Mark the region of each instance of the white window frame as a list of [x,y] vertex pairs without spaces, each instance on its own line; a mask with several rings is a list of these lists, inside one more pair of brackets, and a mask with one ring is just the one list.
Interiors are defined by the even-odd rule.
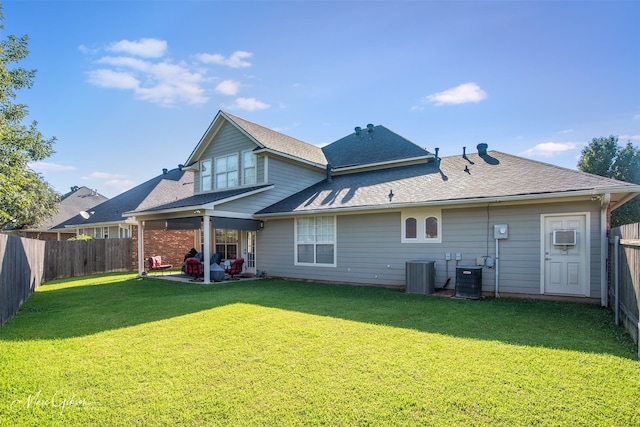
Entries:
[[[255,185],[257,182],[257,156],[250,150],[242,152],[242,185]],[[253,180],[247,180],[246,171],[253,170]],[[253,160],[253,164],[248,167],[245,161],[247,155]]]
[[[200,162],[200,172],[201,184],[200,188],[201,192],[212,191],[212,166],[213,164],[211,159],[207,159]],[[207,171],[202,170],[208,165]]]
[[[442,214],[441,209],[433,208],[425,208],[421,209],[414,209],[401,211],[401,243],[442,243]],[[437,238],[426,238],[426,220],[430,217],[434,217],[437,221]],[[415,218],[417,222],[417,227],[416,238],[406,238],[406,220],[410,218]]]
[[[295,218],[294,223],[294,265],[299,266],[330,267],[336,267],[337,253],[337,246],[336,242],[337,230],[337,223],[336,216],[314,216],[310,217],[305,217]],[[313,244],[314,250],[314,262],[298,262],[298,246],[301,244]],[[333,261],[330,263],[321,263],[317,262],[317,245],[332,245],[333,255]],[[314,235],[308,235],[309,241],[299,241],[299,237],[303,240],[304,236],[299,236],[298,230],[299,230],[299,221],[308,221],[312,219],[314,223],[311,227],[313,228],[312,233]],[[318,241],[318,227],[322,227],[322,224],[318,224],[318,220],[322,220],[331,219],[331,236],[326,236],[324,240]]]
[[[237,152],[222,156],[216,157],[214,163],[214,181],[215,189],[222,189],[235,188],[240,185],[240,168],[239,163],[240,157]],[[231,157],[235,157],[235,165],[231,165],[235,167],[235,169],[228,169],[229,165],[229,160]],[[225,186],[219,185],[218,178],[224,174],[225,176]],[[233,176],[232,173],[235,173],[235,184],[231,185],[229,183],[229,176]],[[224,160],[224,166],[223,170],[219,170],[219,161],[221,161]]]

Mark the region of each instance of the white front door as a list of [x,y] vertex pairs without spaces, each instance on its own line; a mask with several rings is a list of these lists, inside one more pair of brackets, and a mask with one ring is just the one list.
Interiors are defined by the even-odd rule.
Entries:
[[[590,281],[589,274],[589,218],[588,214],[576,214],[574,215],[542,215],[543,232],[542,243],[543,254],[542,261],[542,293],[549,294],[589,296]],[[557,239],[554,243],[554,231],[562,231],[557,234]],[[571,242],[574,229],[575,231],[575,242]]]

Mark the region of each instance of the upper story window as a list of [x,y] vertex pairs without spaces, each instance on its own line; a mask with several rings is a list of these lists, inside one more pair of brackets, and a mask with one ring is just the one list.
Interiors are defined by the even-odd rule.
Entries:
[[438,209],[413,209],[402,212],[402,230],[401,241],[404,243],[441,243],[442,237],[441,211]]
[[201,191],[211,191],[211,160],[204,160],[200,162],[201,189]]
[[243,178],[243,185],[251,185],[257,183],[257,158],[255,154],[251,151],[243,152],[242,158]]
[[237,187],[239,183],[238,180],[238,154],[233,154],[228,156],[215,158],[215,171],[216,189],[221,189],[226,188]]

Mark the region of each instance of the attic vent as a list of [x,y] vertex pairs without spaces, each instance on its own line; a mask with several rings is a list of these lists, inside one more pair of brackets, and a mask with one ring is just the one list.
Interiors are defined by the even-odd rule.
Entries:
[[367,126],[367,130],[370,134],[371,133],[374,131],[374,125],[372,124],[368,124]]
[[488,144],[484,143],[481,143],[477,145],[478,154],[481,156],[486,155],[487,153]]
[[358,126],[359,127],[355,127],[355,132],[356,136],[360,136],[360,134],[362,130],[362,128]]
[[167,174],[168,173],[168,169],[164,168],[162,170],[163,174]]

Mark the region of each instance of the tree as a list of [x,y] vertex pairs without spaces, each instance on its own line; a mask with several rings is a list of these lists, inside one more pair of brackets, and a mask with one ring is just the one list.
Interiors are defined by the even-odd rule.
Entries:
[[[593,138],[592,142],[582,150],[578,166],[579,170],[590,173],[636,184],[640,184],[640,149],[634,147],[630,141],[623,147],[619,147],[617,136],[610,136],[606,138]],[[640,197],[636,197],[611,213],[611,226],[615,227],[625,224],[640,222]]]
[[[10,34],[6,40],[0,41],[0,229],[7,227],[22,228],[35,225],[55,214],[60,197],[42,176],[29,168],[29,162],[42,160],[53,154],[53,145],[56,137],[46,140],[37,129],[37,122],[33,121],[29,126],[24,126],[23,121],[28,115],[28,109],[26,105],[14,102],[18,90],[32,87],[36,71],[17,67],[17,63],[28,56],[27,42],[28,36],[17,37]],[[5,20],[0,4],[0,21]],[[0,30],[4,29],[4,25],[0,25]]]

